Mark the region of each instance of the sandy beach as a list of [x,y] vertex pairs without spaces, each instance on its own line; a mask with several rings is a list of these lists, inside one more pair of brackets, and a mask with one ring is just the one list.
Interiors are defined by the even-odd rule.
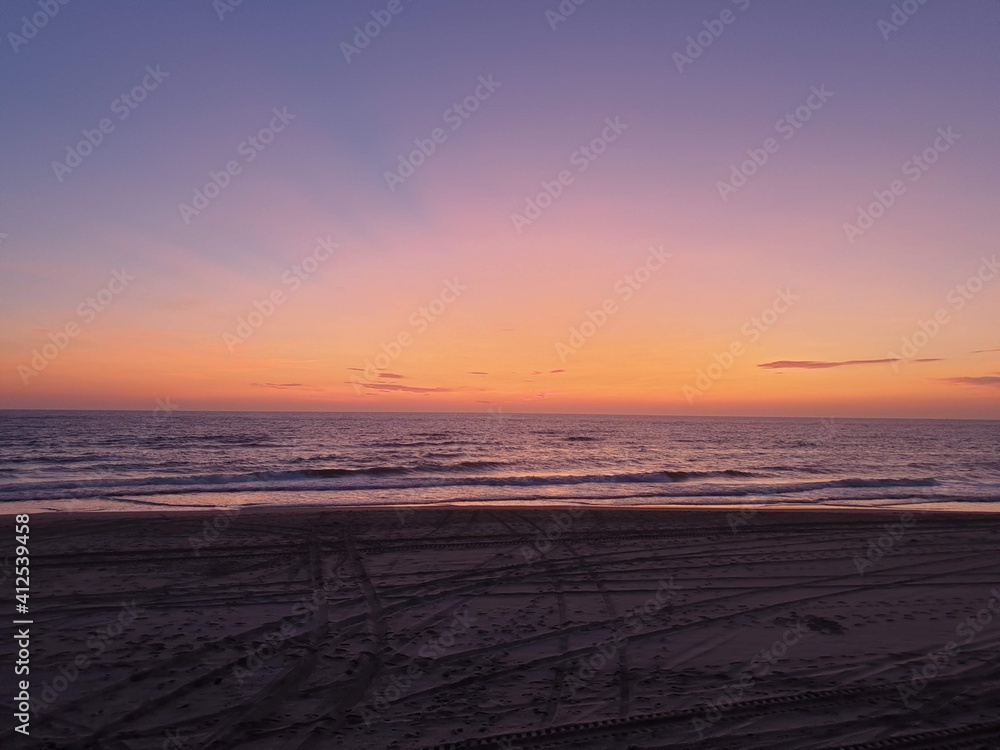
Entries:
[[[474,748],[1000,748],[1000,518],[956,513],[553,509],[443,507],[417,510],[239,511],[224,513],[39,514],[32,517],[32,746],[48,748]],[[9,639],[0,644],[0,661],[13,663],[14,647]],[[4,673],[5,695],[14,687]]]

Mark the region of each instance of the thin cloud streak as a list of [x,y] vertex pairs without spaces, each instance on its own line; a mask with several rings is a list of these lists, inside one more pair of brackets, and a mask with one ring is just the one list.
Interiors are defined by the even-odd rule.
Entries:
[[[809,361],[783,360],[759,364],[758,368],[771,369],[825,369],[838,367],[883,364],[888,364],[903,360],[891,358],[881,358],[883,359],[837,361]],[[919,363],[945,361],[940,358],[920,358],[907,361]]]
[[428,394],[431,393],[453,393],[457,389],[442,387],[423,387],[409,386],[398,384],[391,384],[373,383],[375,384],[363,383],[360,387],[378,391],[387,391]]
[[959,376],[961,377],[941,378],[937,380],[954,385],[972,386],[981,387],[992,387],[996,388],[1000,387],[1000,376]]

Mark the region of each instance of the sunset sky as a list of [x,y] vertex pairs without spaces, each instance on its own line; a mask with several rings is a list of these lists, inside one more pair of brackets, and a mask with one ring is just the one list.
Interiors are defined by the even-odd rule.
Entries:
[[679,2],[517,0],[422,3],[415,0],[269,3],[258,0],[68,3],[50,17],[36,3],[18,0],[0,9],[4,103],[0,206],[0,408],[151,409],[165,399],[183,409],[585,412],[716,415],[1000,418],[1000,267],[997,4],[988,0],[917,4],[893,22],[893,2],[770,0]]

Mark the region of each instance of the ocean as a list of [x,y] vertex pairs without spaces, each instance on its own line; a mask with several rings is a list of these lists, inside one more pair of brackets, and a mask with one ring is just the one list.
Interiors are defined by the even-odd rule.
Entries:
[[987,421],[530,415],[495,412],[456,414],[0,411],[0,501],[6,512],[152,510],[256,506],[265,507],[407,505],[430,503],[571,503],[603,505],[902,507],[977,510],[1000,510],[1000,422]]

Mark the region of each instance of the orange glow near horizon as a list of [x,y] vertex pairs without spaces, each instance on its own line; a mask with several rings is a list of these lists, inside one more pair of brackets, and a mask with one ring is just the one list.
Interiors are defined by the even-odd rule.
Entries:
[[[965,353],[974,343],[956,335],[924,356],[942,361],[862,364],[829,367],[761,368],[760,364],[796,358],[833,362],[857,359],[858,345],[845,342],[845,323],[810,310],[805,293],[781,314],[764,317],[756,329],[752,320],[771,305],[775,294],[760,294],[753,313],[742,322],[731,307],[717,311],[718,321],[690,319],[690,330],[672,330],[667,321],[683,320],[694,300],[664,264],[627,301],[614,289],[620,273],[605,290],[576,294],[574,302],[517,294],[524,304],[513,310],[496,288],[475,294],[475,276],[456,277],[466,288],[448,303],[433,304],[447,283],[426,281],[422,298],[411,291],[409,305],[396,304],[378,316],[323,317],[330,305],[325,278],[310,279],[247,338],[229,351],[223,333],[237,331],[237,319],[251,316],[253,304],[229,322],[219,314],[215,331],[196,328],[197,310],[161,311],[158,315],[177,321],[160,328],[135,311],[135,298],[123,296],[25,385],[18,376],[3,389],[4,408],[154,408],[156,399],[168,399],[180,408],[200,410],[479,411],[802,416],[855,416],[999,418],[994,391],[974,382],[955,382],[956,361],[962,361],[961,376],[990,376],[996,353]],[[893,347],[884,337],[865,346],[866,359],[884,359]],[[11,371],[26,360],[9,346],[3,351]],[[600,310],[606,298],[617,302],[610,314]],[[33,334],[39,350],[49,331]],[[633,270],[646,256],[642,251],[628,269]],[[263,301],[270,289],[249,297]],[[575,318],[564,312],[578,305]],[[393,287],[389,299],[404,292]]]

